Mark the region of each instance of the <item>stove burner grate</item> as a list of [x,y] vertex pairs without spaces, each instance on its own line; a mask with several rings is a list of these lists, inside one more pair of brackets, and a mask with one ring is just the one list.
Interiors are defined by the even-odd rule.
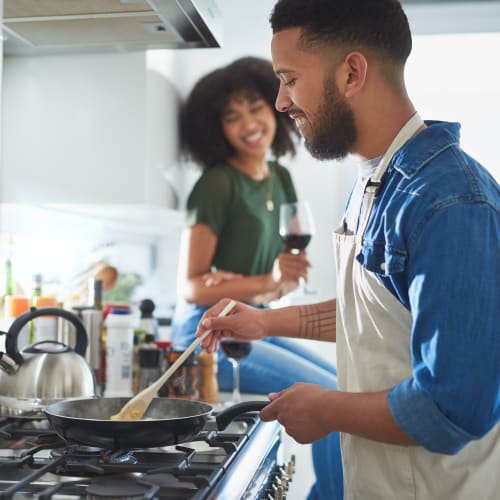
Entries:
[[0,424],[0,498],[78,499],[121,500],[149,499],[154,500],[204,500],[212,492],[222,492],[220,498],[226,498],[226,485],[233,475],[233,464],[238,468],[240,453],[254,436],[257,428],[258,415],[248,416],[232,423],[232,428],[220,433],[209,423],[192,441],[171,446],[126,450],[107,450],[96,447],[80,446],[63,440],[48,429],[27,429],[25,424],[17,426],[15,422],[8,421],[5,428]]
[[146,484],[136,479],[125,477],[118,476],[114,477],[99,478],[92,481],[86,489],[87,497],[88,500],[99,500],[103,499],[110,500],[131,500],[154,499],[160,487],[158,485]]

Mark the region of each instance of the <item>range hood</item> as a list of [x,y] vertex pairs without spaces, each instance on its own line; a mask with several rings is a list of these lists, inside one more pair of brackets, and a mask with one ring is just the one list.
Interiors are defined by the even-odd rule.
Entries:
[[222,42],[222,16],[214,0],[4,0],[3,33],[4,55],[28,55],[104,51],[127,51],[172,48],[176,49],[210,47],[220,47]]

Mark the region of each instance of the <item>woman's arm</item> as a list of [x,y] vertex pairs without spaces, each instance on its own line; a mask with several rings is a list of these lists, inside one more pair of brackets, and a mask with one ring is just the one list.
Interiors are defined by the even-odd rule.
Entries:
[[[182,235],[178,276],[179,277],[178,286],[179,293],[186,301],[206,306],[212,305],[224,297],[230,297],[240,301],[256,304],[263,303],[279,297],[283,293],[281,288],[285,280],[289,280],[290,272],[276,271],[261,275],[241,277],[233,275],[231,279],[227,279],[217,284],[207,285],[207,278],[213,258],[217,244],[217,237],[211,228],[204,224],[196,224],[186,229]],[[258,302],[260,297],[263,302]]]

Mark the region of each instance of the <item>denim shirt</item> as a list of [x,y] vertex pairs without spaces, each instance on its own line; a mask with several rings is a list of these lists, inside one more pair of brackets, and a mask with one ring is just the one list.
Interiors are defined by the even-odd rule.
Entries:
[[477,162],[459,148],[460,125],[456,123],[426,122],[427,128],[411,139],[395,154],[384,176],[382,186],[376,198],[357,261],[373,273],[412,314],[412,327],[409,340],[412,364],[412,377],[390,389],[388,400],[395,421],[407,434],[430,451],[449,454],[455,454],[470,441],[483,436],[498,423],[500,412],[500,220],[500,189],[493,177]]

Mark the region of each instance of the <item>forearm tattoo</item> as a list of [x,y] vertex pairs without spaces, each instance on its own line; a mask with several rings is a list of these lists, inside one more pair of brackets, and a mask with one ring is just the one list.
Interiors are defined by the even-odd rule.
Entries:
[[299,311],[300,320],[299,333],[301,338],[306,338],[316,340],[325,340],[335,338],[336,326],[336,311],[335,307],[328,306],[330,307],[321,306],[316,304],[317,305],[308,305],[300,306]]

